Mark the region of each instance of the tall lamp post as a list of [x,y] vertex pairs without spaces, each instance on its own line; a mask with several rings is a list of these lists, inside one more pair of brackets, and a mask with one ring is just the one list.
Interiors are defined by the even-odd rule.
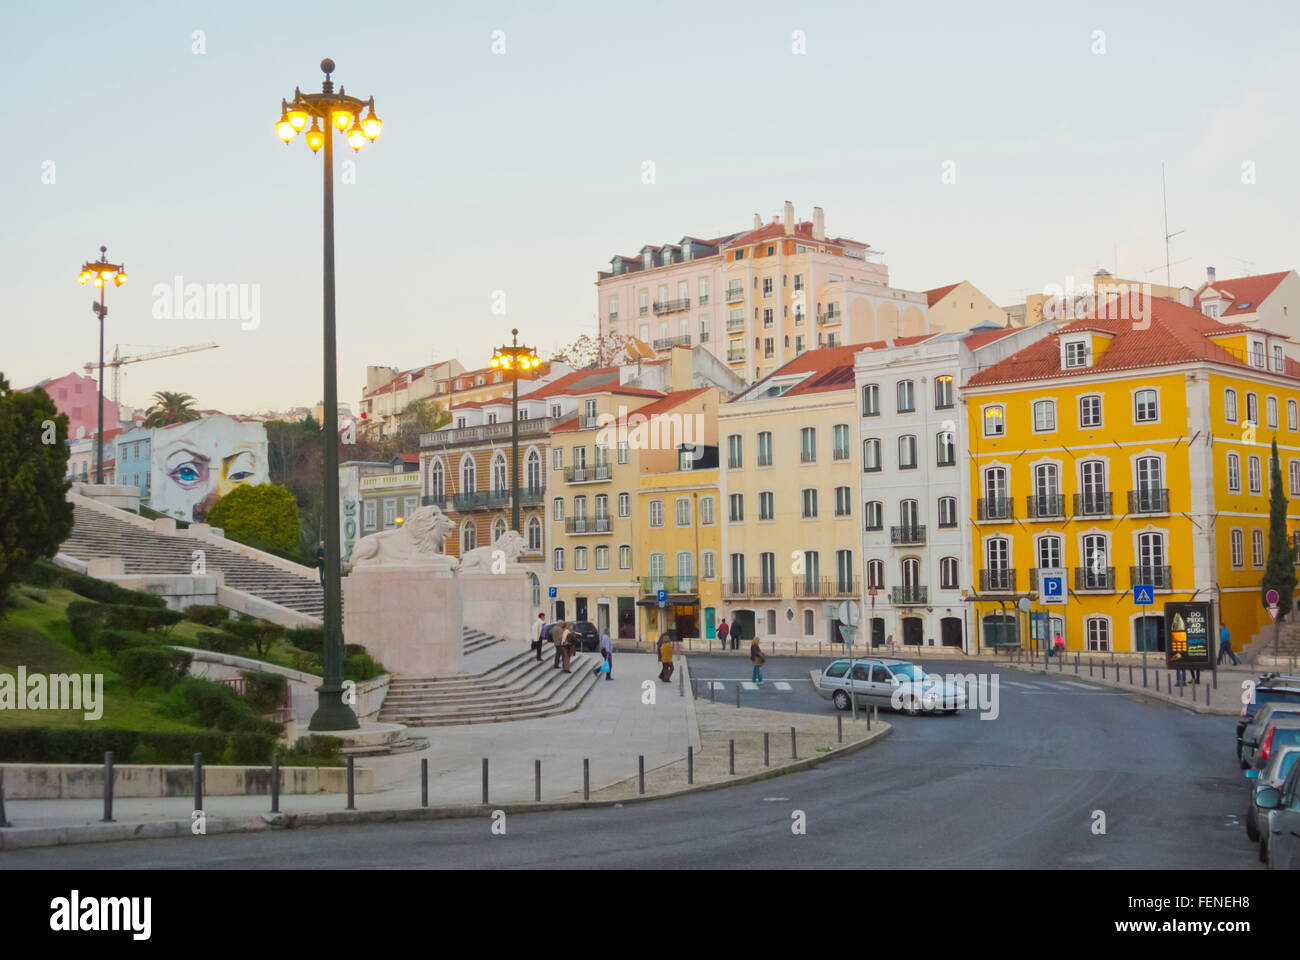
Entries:
[[104,294],[110,279],[117,287],[127,282],[127,275],[123,265],[108,262],[106,258],[106,246],[101,245],[99,261],[85,261],[78,279],[81,284],[92,282],[99,290],[99,302],[92,304],[92,309],[99,319],[99,372],[98,427],[96,447],[96,484],[103,484],[104,389],[104,321],[107,311]]
[[324,147],[324,237],[323,260],[324,411],[325,590],[323,659],[323,683],[318,689],[318,706],[309,723],[310,731],[359,729],[358,719],[343,697],[341,609],[337,398],[336,367],[333,176],[333,139],[330,132],[338,130],[355,152],[379,135],[382,123],[375,113],[373,99],[364,100],[347,95],[341,86],[336,94],[330,75],[336,66],[328,57],[319,64],[325,76],[320,93],[303,94],[297,87],[291,102],[282,101],[282,114],[276,125],[277,135],[287,144],[305,130],[306,143],[314,154]]
[[522,533],[520,525],[520,500],[518,470],[519,436],[518,405],[518,381],[521,370],[526,373],[539,367],[542,363],[534,348],[519,345],[517,340],[518,328],[512,330],[512,344],[496,348],[490,362],[492,368],[510,371],[512,381],[512,447],[511,470],[512,528],[516,533]]

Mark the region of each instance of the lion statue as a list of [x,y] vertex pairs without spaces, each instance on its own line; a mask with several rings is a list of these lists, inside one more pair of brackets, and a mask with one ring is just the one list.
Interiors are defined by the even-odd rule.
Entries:
[[496,553],[500,551],[508,569],[517,567],[520,556],[525,548],[524,538],[516,531],[510,530],[501,535],[494,544],[470,550],[463,555],[460,562],[460,572],[492,572]]
[[455,530],[455,523],[436,506],[425,506],[417,509],[396,529],[364,537],[356,543],[352,551],[351,560],[353,567],[374,564],[407,564],[434,563],[452,570],[458,565],[456,559],[443,553],[443,542]]

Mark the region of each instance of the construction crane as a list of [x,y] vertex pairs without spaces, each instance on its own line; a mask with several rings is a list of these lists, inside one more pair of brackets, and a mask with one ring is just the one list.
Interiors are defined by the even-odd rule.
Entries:
[[[120,368],[126,364],[175,356],[220,347],[214,342],[161,349],[150,353],[124,356],[120,352],[122,344],[116,345],[112,359],[104,362],[104,367],[112,369],[112,378],[111,402],[117,403],[119,398]],[[97,362],[84,363],[84,369],[89,373],[100,367]]]

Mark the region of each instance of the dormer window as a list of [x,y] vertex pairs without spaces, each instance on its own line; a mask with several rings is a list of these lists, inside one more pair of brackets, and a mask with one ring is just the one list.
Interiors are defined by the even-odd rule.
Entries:
[[689,260],[693,259],[692,242],[688,240],[682,245],[682,254],[683,260]]
[[1218,300],[1204,302],[1202,306],[1202,311],[1205,316],[1216,319],[1218,318],[1220,311],[1220,305]]
[[1087,339],[1066,340],[1063,345],[1064,357],[1063,365],[1067,369],[1083,368],[1089,366],[1090,354],[1089,343]]
[[557,418],[557,419],[561,417],[561,405],[557,403],[558,404],[552,404],[550,409],[551,413],[550,414],[552,418]]
[[1251,344],[1251,365],[1261,368],[1265,367],[1265,344],[1263,340],[1254,340]]
[[653,251],[646,251],[643,256],[643,263],[644,269],[651,269],[654,265],[654,256]]

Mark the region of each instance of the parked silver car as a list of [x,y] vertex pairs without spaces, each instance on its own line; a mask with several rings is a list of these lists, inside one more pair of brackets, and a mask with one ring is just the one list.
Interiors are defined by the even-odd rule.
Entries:
[[1259,774],[1252,782],[1246,820],[1247,833],[1250,840],[1260,844],[1260,861],[1267,861],[1267,823],[1268,811],[1260,808],[1257,801],[1261,791],[1268,788],[1277,788],[1281,786],[1300,756],[1300,746],[1282,747],[1274,752],[1262,769],[1248,772]]
[[1256,802],[1261,809],[1268,811],[1266,862],[1269,869],[1283,869],[1300,870],[1300,763],[1295,763],[1281,788],[1267,787],[1260,790]]
[[1283,715],[1300,716],[1300,702],[1275,701],[1260,705],[1242,732],[1240,754],[1243,767],[1248,770],[1259,767],[1259,752],[1270,724]]
[[943,712],[951,714],[966,705],[966,693],[963,687],[949,683],[939,674],[927,674],[919,667],[905,660],[868,657],[836,660],[826,666],[818,678],[817,689],[823,699],[831,700],[838,710],[849,710],[852,704],[850,696],[862,707],[898,708],[913,716],[923,712]]

